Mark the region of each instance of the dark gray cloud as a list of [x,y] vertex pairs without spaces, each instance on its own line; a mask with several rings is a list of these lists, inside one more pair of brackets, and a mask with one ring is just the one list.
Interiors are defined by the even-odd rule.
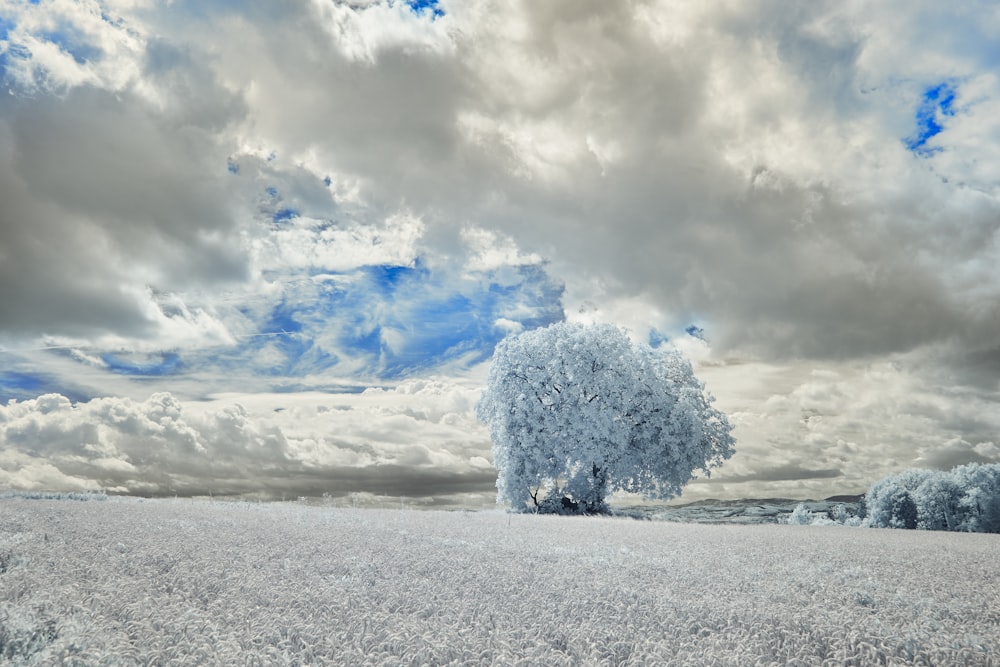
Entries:
[[917,467],[941,470],[949,470],[957,466],[973,463],[988,464],[993,464],[1000,461],[1000,448],[993,446],[985,447],[981,445],[977,447],[965,440],[954,440],[944,444],[940,447],[927,452],[916,461]]
[[[27,194],[103,227],[125,251],[136,249],[139,260],[150,254],[148,246],[166,241],[194,246],[197,231],[227,230],[232,224],[223,195],[224,161],[219,160],[219,151],[205,151],[206,134],[178,118],[180,127],[168,127],[173,118],[163,118],[137,97],[88,88],[76,88],[57,100],[35,98],[10,100],[4,114],[14,146],[14,176],[26,185]],[[205,181],[205,176],[215,171],[218,177]]]
[[[287,492],[309,497],[317,497],[326,494],[339,498],[355,493],[366,493],[393,498],[403,497],[415,500],[471,494],[486,497],[495,495],[496,473],[493,469],[468,472],[460,472],[431,468],[417,468],[395,465],[384,465],[358,469],[343,468],[319,473],[293,475],[277,484],[271,493],[276,494]],[[239,493],[252,493],[261,491],[243,481]]]
[[773,482],[799,480],[834,479],[842,476],[842,471],[836,468],[824,469],[814,469],[806,468],[795,465],[785,465],[758,471],[751,474],[727,476],[726,483],[757,482]]
[[[231,246],[231,220],[207,183],[175,169],[183,162],[165,166],[156,162],[165,157],[176,160],[178,151],[161,146],[142,146],[129,137],[129,118],[106,118],[102,128],[79,127],[67,107],[64,118],[31,118],[19,116],[7,121],[19,133],[10,152],[17,156],[16,168],[1,164],[5,205],[0,226],[2,244],[0,325],[5,333],[79,334],[107,331],[143,335],[153,329],[144,299],[146,287],[154,284],[167,289],[241,279],[245,274],[245,259]],[[72,113],[86,112],[87,100],[73,100],[81,104]],[[68,139],[73,136],[86,137],[82,146]]]
[[[29,90],[13,86],[0,95],[0,189],[5,203],[0,215],[0,329],[3,333],[83,336],[103,332],[141,336],[155,334],[160,325],[151,314],[147,288],[166,290],[200,288],[216,283],[246,279],[247,259],[238,242],[238,231],[225,164],[232,145],[216,134],[244,113],[238,97],[221,88],[208,71],[178,54],[173,65],[162,63],[144,79],[144,89],[114,90],[87,84],[61,91]],[[151,53],[170,49],[155,42]]]

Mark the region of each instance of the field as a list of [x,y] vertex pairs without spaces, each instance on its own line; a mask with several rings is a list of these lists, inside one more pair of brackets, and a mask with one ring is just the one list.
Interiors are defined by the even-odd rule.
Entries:
[[180,500],[32,500],[14,497],[0,500],[0,665],[162,665],[440,665],[618,665],[895,664],[1000,665],[1000,536],[780,525],[701,525],[612,518],[562,518],[483,512],[433,512],[312,507],[297,503],[261,504]]

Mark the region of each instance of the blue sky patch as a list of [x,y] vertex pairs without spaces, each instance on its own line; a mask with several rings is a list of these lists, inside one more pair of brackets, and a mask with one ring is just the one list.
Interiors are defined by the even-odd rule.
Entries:
[[670,340],[668,336],[655,328],[651,328],[648,335],[648,344],[653,348],[657,348]]
[[294,333],[301,332],[303,327],[302,323],[295,318],[296,308],[284,301],[273,310],[268,320],[261,329],[260,333],[266,334],[285,333]]
[[917,127],[915,134],[903,141],[909,150],[919,156],[926,157],[942,151],[942,147],[928,146],[928,141],[942,132],[945,128],[943,123],[946,118],[955,116],[956,110],[954,106],[956,97],[956,89],[952,83],[944,82],[925,89],[920,104],[915,113],[915,119]]
[[430,272],[418,263],[414,266],[392,265],[379,265],[363,267],[360,271],[370,277],[373,284],[381,294],[389,294],[406,282],[421,278],[427,279]]
[[[268,347],[279,353],[283,361],[258,369],[261,374],[272,376],[292,375],[301,376],[327,369],[336,364],[339,358],[316,345],[311,332],[307,331],[303,318],[308,315],[309,309],[308,305],[303,303],[292,303],[286,299],[275,307],[262,327],[260,333],[273,335],[252,338],[242,352],[256,352]],[[239,354],[231,361],[237,366],[244,366]]]
[[49,393],[58,393],[65,396],[73,402],[84,402],[90,400],[93,396],[72,386],[65,383],[60,383],[55,376],[45,373],[33,373],[14,370],[0,371],[0,404],[4,404],[11,400],[25,401],[34,399],[41,395]]
[[16,24],[11,20],[4,17],[0,16],[0,40],[6,40],[10,32],[15,28]]
[[147,376],[167,376],[176,374],[182,369],[182,363],[178,353],[166,352],[153,356],[152,360],[146,360],[136,361],[124,358],[118,355],[110,353],[101,354],[101,358],[109,371],[122,375]]
[[[467,365],[488,359],[507,331],[495,323],[501,319],[516,321],[528,329],[563,320],[562,285],[556,283],[539,267],[517,267],[517,281],[507,276],[502,284],[493,280],[453,282],[456,276],[446,272],[437,272],[418,263],[414,266],[386,265],[367,266],[345,273],[326,274],[327,278],[296,282],[285,299],[273,309],[261,326],[260,333],[289,335],[258,336],[248,339],[243,351],[228,355],[225,364],[248,368],[240,359],[266,353],[268,368],[257,367],[260,374],[299,377],[319,374],[342,363],[364,377],[375,379],[398,379],[461,359]],[[275,352],[283,361],[275,361]]]
[[489,331],[484,329],[473,301],[461,294],[453,294],[404,307],[401,319],[397,320],[395,329],[403,333],[403,341],[393,349],[383,350],[383,372],[389,377],[401,376],[426,367],[427,359],[441,362],[473,351],[475,360],[481,360],[488,347],[490,354],[496,343]]
[[705,341],[706,339],[705,334],[705,330],[697,325],[692,324],[685,328],[685,333],[692,337]]
[[272,217],[272,221],[276,223],[287,222],[296,218],[299,217],[299,213],[296,209],[289,207],[283,207],[275,212]]
[[0,371],[0,391],[5,392],[13,390],[17,390],[29,392],[36,395],[41,392],[44,388],[46,381],[42,376],[35,374],[16,371]]
[[406,3],[415,14],[423,14],[429,12],[432,18],[436,18],[444,16],[444,11],[439,8],[437,0],[407,0]]
[[99,59],[103,53],[100,48],[88,42],[86,36],[68,26],[58,30],[38,33],[38,38],[56,45],[64,52],[71,56],[78,64],[82,64]]

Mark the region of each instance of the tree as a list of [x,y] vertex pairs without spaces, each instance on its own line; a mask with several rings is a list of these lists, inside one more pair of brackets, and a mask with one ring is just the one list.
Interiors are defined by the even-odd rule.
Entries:
[[917,489],[915,495],[919,518],[917,527],[924,530],[958,530],[962,513],[960,503],[963,492],[954,475],[942,472],[937,472],[926,479]]
[[484,393],[477,406],[477,416],[490,427],[495,465],[498,471],[498,502],[509,502],[515,511],[593,514],[607,512],[607,495],[618,490],[659,498],[675,497],[699,469],[707,474],[733,454],[734,441],[726,416],[711,406],[713,399],[694,376],[690,364],[676,352],[655,351],[647,345],[633,343],[622,329],[614,326],[559,323],[506,338],[496,348]]
[[869,512],[865,522],[872,527],[912,528],[974,532],[1000,533],[1000,464],[977,464],[973,463],[947,471],[911,469],[878,481],[871,486],[865,498]]
[[865,498],[868,516],[867,521],[872,527],[881,527],[915,529],[918,525],[918,510],[914,495],[919,487],[933,473],[923,470],[908,470],[895,476],[887,477],[873,484],[867,493]]
[[959,502],[961,509],[960,521],[957,530],[972,532],[1000,533],[1000,464],[985,464],[971,463],[951,470],[956,482],[963,491],[963,495]]

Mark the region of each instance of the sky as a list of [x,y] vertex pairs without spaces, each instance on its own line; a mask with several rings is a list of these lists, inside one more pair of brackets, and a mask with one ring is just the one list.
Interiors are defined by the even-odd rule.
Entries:
[[321,496],[339,501],[470,507],[491,506],[495,493],[489,434],[473,415],[494,346],[506,335],[565,320],[618,323],[638,341],[682,350],[734,426],[737,453],[710,477],[691,482],[681,499],[768,497],[812,498],[862,492],[875,480],[903,469],[1000,461],[1000,10],[995,2],[920,3],[628,0],[296,0],[282,3],[220,0],[0,0],[0,488],[86,490],[149,495]]

